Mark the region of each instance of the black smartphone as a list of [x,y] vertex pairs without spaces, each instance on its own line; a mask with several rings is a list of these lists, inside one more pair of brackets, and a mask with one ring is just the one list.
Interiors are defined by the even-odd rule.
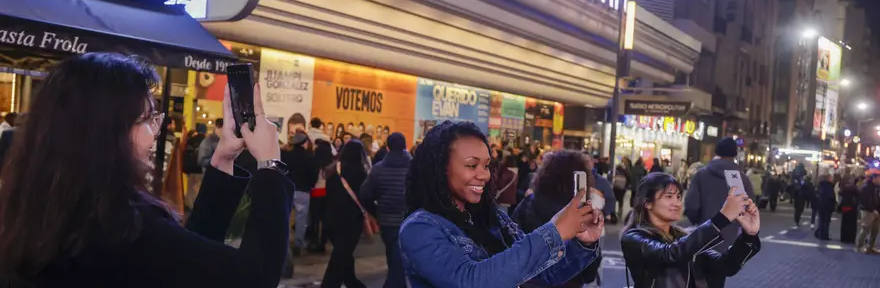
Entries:
[[227,66],[228,85],[230,93],[231,107],[234,120],[234,132],[236,137],[241,138],[242,136],[240,128],[242,124],[248,123],[252,132],[255,127],[256,121],[254,109],[254,94],[255,78],[253,65],[250,63],[236,64]]

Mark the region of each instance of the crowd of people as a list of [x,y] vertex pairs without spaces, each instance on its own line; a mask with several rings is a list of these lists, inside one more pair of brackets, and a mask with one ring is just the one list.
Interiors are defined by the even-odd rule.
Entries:
[[[621,199],[629,192],[631,209],[619,239],[634,286],[638,287],[720,287],[760,250],[760,218],[750,181],[743,191],[729,190],[717,172],[734,168],[735,145],[723,140],[716,149],[719,158],[694,173],[687,184],[654,159],[649,170],[638,162],[621,178],[606,179],[607,164],[579,151],[542,149],[535,142],[522,152],[508,143],[493,146],[475,124],[465,121],[444,121],[426,132],[421,142],[407,151],[407,139],[400,133],[388,133],[378,140],[368,133],[327,135],[327,123],[312,118],[307,129],[288,122],[287,141],[279,141],[279,127],[265,118],[260,97],[254,98],[255,127],[217,120],[211,135],[203,125],[182,139],[184,167],[192,180],[183,216],[147,188],[155,144],[168,118],[155,105],[151,92],[160,81],[152,67],[134,58],[105,53],[89,53],[72,57],[53,68],[32,103],[29,118],[14,138],[0,181],[0,276],[32,287],[275,287],[288,271],[291,256],[321,252],[333,247],[321,287],[367,287],[356,277],[354,251],[363,235],[379,234],[385,244],[388,270],[385,287],[577,287],[600,281],[601,243],[607,220],[617,221]],[[236,248],[225,244],[243,202],[248,213]],[[571,179],[574,172],[587,171],[587,188],[579,189]],[[684,214],[696,227],[690,230],[676,225]],[[233,119],[227,91],[223,119]]]

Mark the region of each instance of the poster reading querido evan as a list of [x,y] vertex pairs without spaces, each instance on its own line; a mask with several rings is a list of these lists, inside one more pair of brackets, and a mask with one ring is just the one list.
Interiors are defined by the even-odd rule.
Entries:
[[488,136],[490,91],[482,89],[424,78],[419,78],[416,100],[416,112],[415,117],[419,122],[416,128],[415,135],[419,138],[423,138],[426,131],[431,127],[444,120],[465,120],[474,122]]

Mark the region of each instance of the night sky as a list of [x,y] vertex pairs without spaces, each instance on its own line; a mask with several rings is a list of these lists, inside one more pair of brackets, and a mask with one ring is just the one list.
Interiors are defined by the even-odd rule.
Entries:
[[880,31],[880,14],[880,1],[876,0],[854,0],[861,6],[865,8],[866,12],[866,19],[868,20],[869,24],[874,32],[876,38]]

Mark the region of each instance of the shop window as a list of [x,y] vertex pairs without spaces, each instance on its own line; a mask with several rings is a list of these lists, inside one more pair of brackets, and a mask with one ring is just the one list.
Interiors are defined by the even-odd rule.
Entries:
[[13,101],[15,101],[16,87],[17,86],[15,74],[7,73],[0,73],[0,113],[7,113],[12,111]]

